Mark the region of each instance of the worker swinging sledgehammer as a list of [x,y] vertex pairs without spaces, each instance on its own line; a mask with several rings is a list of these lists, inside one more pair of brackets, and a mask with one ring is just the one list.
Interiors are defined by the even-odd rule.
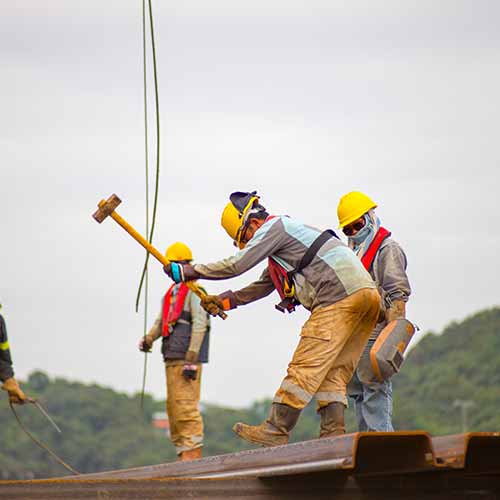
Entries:
[[[98,204],[98,210],[93,214],[93,218],[99,223],[101,223],[109,216],[114,220],[154,257],[165,266],[169,263],[165,256],[164,256],[115,211],[121,202],[120,198],[115,193],[106,200],[101,200]],[[195,283],[187,283],[187,287],[196,295],[201,298],[206,295],[206,292]],[[227,316],[221,309],[215,314],[225,320]]]
[[303,408],[315,397],[321,419],[320,437],[334,436],[345,432],[344,409],[347,404],[346,386],[351,378],[369,336],[376,324],[380,309],[380,298],[375,284],[355,254],[337,238],[333,231],[322,231],[285,216],[271,216],[260,203],[256,192],[234,192],[223,211],[221,224],[241,251],[232,256],[212,264],[182,264],[173,262],[165,266],[165,272],[177,283],[198,279],[228,279],[246,272],[267,258],[268,266],[257,281],[236,292],[230,290],[219,295],[206,296],[202,300],[202,306],[213,315],[221,308],[232,309],[267,296],[276,288],[282,300],[277,306],[279,310],[292,312],[297,305],[301,304],[312,313],[302,328],[300,340],[288,368],[288,372],[276,394],[267,420],[256,427],[237,422],[233,429],[243,439],[266,446],[286,444]]
[[[162,353],[165,363],[167,390],[166,408],[170,426],[170,437],[175,446],[180,461],[185,461],[201,458],[203,442],[203,422],[199,407],[202,370],[202,363],[208,363],[210,321],[209,314],[201,307],[200,298],[190,291],[184,283],[171,285],[164,297],[160,314],[146,336],[141,339],[139,346],[140,350],[148,352],[158,338],[162,337]],[[166,254],[167,260],[181,265],[191,263],[193,258],[191,250],[184,243],[178,242],[168,247]]]

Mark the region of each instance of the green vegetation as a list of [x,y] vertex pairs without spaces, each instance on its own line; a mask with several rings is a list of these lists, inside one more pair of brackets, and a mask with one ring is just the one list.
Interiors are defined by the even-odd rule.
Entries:
[[[452,323],[439,335],[429,333],[410,353],[402,371],[394,380],[395,390],[395,426],[399,429],[425,429],[434,434],[461,433],[461,411],[452,405],[455,400],[472,400],[475,405],[469,412],[470,431],[497,431],[500,427],[500,414],[497,409],[500,398],[500,307],[478,313],[460,323]],[[151,426],[152,413],[164,410],[164,403],[146,395],[144,412],[140,412],[139,395],[129,396],[103,387],[70,382],[59,378],[51,379],[41,372],[33,372],[23,386],[26,392],[39,398],[63,430],[63,435],[58,435],[32,405],[18,407],[18,413],[28,429],[52,448],[66,461],[81,472],[92,472],[160,463],[175,460],[174,448],[162,432]],[[35,445],[19,428],[2,394],[0,409],[0,479],[62,476],[68,473],[49,456]],[[235,437],[230,428],[237,421],[259,423],[267,414],[270,400],[256,402],[247,409],[237,410],[208,404],[204,406],[204,414],[206,437],[204,453],[208,455],[227,453],[251,447]],[[312,404],[304,412],[293,434],[293,442],[317,437],[318,420]],[[351,408],[348,415],[348,430],[355,431],[354,420]]]

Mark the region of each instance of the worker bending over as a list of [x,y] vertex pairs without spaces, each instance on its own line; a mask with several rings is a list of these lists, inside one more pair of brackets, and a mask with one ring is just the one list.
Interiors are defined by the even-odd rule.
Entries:
[[352,379],[348,386],[348,395],[354,399],[359,431],[393,431],[392,418],[392,384],[391,379],[380,381],[375,374],[370,359],[370,352],[381,331],[394,319],[405,318],[405,305],[410,295],[411,290],[406,272],[407,262],[405,254],[401,246],[390,237],[391,233],[380,225],[380,221],[374,211],[377,206],[368,196],[359,192],[350,192],[341,198],[337,211],[340,226],[348,238],[349,247],[353,249],[375,281],[381,294],[385,313],[371,335]]
[[[208,363],[210,318],[201,306],[199,297],[189,290],[184,283],[171,285],[164,297],[161,311],[154,324],[146,336],[142,338],[139,346],[142,351],[149,351],[155,340],[162,337],[162,352],[166,368],[167,397],[166,408],[170,426],[170,437],[175,446],[179,459],[183,461],[201,458],[203,442],[203,422],[199,407],[202,369],[202,363]],[[174,264],[186,265],[192,261],[192,252],[184,243],[176,242],[166,250],[166,258]]]
[[345,433],[344,408],[347,404],[346,388],[379,314],[380,298],[375,284],[356,256],[330,231],[323,232],[286,216],[270,216],[255,193],[237,192],[231,194],[230,201],[223,210],[221,224],[241,251],[217,263],[189,265],[173,263],[165,267],[165,272],[177,282],[201,278],[215,280],[232,278],[249,270],[267,258],[268,266],[257,281],[238,291],[228,291],[216,296],[206,296],[201,303],[211,314],[216,314],[219,308],[232,309],[267,296],[276,288],[282,299],[277,308],[291,312],[300,303],[312,313],[302,328],[300,341],[289,364],[287,374],[276,394],[267,420],[256,427],[238,423],[232,428],[242,439],[268,446],[286,444],[303,408],[315,397],[321,418],[320,437]]
[[0,313],[0,380],[3,382],[2,389],[8,392],[10,403],[23,404],[26,399],[25,393],[21,390],[17,381],[14,377],[14,373],[7,334],[6,324],[2,315]]

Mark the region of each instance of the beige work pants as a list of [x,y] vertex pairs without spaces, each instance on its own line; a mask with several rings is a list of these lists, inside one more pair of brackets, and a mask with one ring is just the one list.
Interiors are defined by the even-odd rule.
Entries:
[[379,293],[374,289],[363,289],[330,306],[315,309],[302,328],[300,341],[288,366],[287,374],[275,396],[274,402],[285,404],[298,409],[304,408],[315,395],[319,409],[333,402],[341,402],[347,406],[346,387],[352,376],[371,333],[377,322],[380,300]]
[[182,376],[183,364],[180,364],[171,366],[166,364],[167,397],[166,404],[166,409],[170,425],[170,436],[172,441],[175,446],[177,454],[202,446],[203,436],[203,423],[199,407],[201,380],[202,369],[201,364],[197,364],[198,368],[198,374],[196,380],[187,380]]

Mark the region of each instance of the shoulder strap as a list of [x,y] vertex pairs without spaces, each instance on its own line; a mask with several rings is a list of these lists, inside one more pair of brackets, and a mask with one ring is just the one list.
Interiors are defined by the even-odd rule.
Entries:
[[323,232],[315,239],[311,245],[307,250],[301,259],[297,267],[293,270],[288,273],[290,277],[295,273],[299,272],[310,264],[314,257],[320,249],[327,241],[333,237],[338,238],[334,231],[330,229]]
[[381,226],[378,231],[373,240],[361,259],[361,261],[367,271],[370,271],[372,265],[377,253],[381,246],[384,240],[391,235],[391,232]]

